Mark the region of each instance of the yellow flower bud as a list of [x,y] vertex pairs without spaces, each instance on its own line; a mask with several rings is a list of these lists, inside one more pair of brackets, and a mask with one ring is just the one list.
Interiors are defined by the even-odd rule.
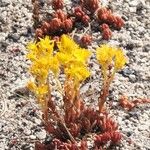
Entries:
[[32,61],[35,61],[37,58],[36,54],[33,52],[31,52],[27,54],[26,57]]
[[62,35],[61,37],[61,41],[57,43],[57,45],[59,49],[60,52],[68,53],[72,53],[74,50],[75,49],[79,47],[70,37],[66,35]]
[[115,55],[115,59],[114,60],[115,64],[114,65],[116,66],[114,66],[116,70],[118,70],[122,69],[126,62],[126,57],[124,55],[122,50],[120,49],[118,50],[116,50]]
[[37,88],[36,84],[32,81],[29,81],[27,84],[27,88],[33,92],[35,92],[36,88]]
[[84,64],[85,64],[87,60],[91,54],[91,52],[85,49],[84,49],[78,48],[80,49],[75,49],[73,53],[74,58],[75,56],[76,61],[78,61]]
[[110,65],[114,56],[114,49],[111,47],[107,45],[102,45],[102,46],[97,48],[96,53],[97,60],[98,60],[102,67],[103,68],[107,69],[108,65]]
[[55,56],[51,58],[50,63],[50,69],[56,76],[58,74],[59,70],[59,62],[56,56]]
[[40,42],[38,42],[38,46],[41,51],[52,55],[53,52],[54,42],[52,39],[51,41],[49,36],[46,36],[44,39],[40,38]]
[[78,66],[73,64],[73,66],[72,64],[70,68],[66,68],[65,70],[65,74],[68,76],[69,76],[78,82],[84,81],[86,78],[90,76],[90,73],[85,66],[81,65],[83,66],[79,66],[78,64]]
[[31,42],[27,45],[27,49],[35,52],[36,50],[37,52],[38,47],[37,49],[37,45],[36,42]]
[[72,56],[71,55],[71,54],[59,52],[56,54],[56,56],[61,64],[63,65],[67,65],[70,61]]
[[48,86],[46,85],[39,85],[41,86],[37,87],[36,92],[36,94],[40,96],[44,95],[48,93]]

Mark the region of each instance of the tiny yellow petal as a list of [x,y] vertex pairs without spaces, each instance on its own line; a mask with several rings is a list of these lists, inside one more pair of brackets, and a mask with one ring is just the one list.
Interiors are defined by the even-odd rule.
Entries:
[[33,92],[35,92],[36,88],[37,88],[34,82],[30,81],[27,83],[27,88]]
[[31,42],[27,45],[27,49],[33,51],[37,51],[37,46],[36,42]]
[[116,50],[115,57],[115,61],[114,59],[115,63],[115,69],[118,70],[122,69],[126,62],[126,57],[124,55],[122,50],[120,49],[118,50]]
[[41,51],[42,52],[44,52],[52,55],[53,52],[54,42],[52,39],[51,41],[49,36],[46,36],[44,39],[40,38],[40,40],[37,44],[39,48]]
[[48,86],[46,85],[42,85],[36,88],[38,89],[36,91],[37,95],[44,95],[48,93]]
[[56,75],[58,74],[59,70],[59,62],[56,56],[55,56],[51,58],[50,70]]
[[35,53],[33,52],[31,52],[27,54],[26,57],[26,58],[32,60],[30,61],[35,61],[37,57]]
[[101,66],[105,68],[106,66],[107,68],[109,64],[110,65],[112,60],[114,57],[114,49],[111,47],[107,45],[102,45],[102,46],[97,48],[96,53],[97,60],[98,60],[101,65]]
[[63,35],[61,37],[61,41],[57,43],[59,44],[57,44],[60,52],[71,53],[75,50],[74,49],[78,48],[79,46],[71,39],[72,38],[67,35]]
[[58,52],[56,55],[56,56],[61,64],[64,65],[65,65],[71,61],[71,57],[73,56],[67,53]]
[[91,54],[91,52],[85,49],[78,48],[80,49],[75,49],[73,53],[74,58],[75,56],[76,61],[79,61],[83,63],[83,64],[87,62],[87,60]]

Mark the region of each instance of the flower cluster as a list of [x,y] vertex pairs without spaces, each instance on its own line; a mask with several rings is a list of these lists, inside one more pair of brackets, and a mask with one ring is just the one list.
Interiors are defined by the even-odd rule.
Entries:
[[57,53],[57,57],[61,65],[63,66],[65,75],[66,75],[66,81],[64,87],[65,95],[63,99],[64,101],[65,113],[66,117],[65,118],[66,122],[68,122],[72,121],[77,118],[80,114],[83,107],[83,103],[80,97],[79,90],[80,83],[90,76],[90,73],[87,68],[87,61],[90,55],[90,53],[88,50],[80,48],[69,36],[63,35],[61,38],[60,43],[58,43],[59,52]]
[[121,69],[122,69],[126,62],[126,60],[125,55],[124,55],[122,50],[118,48],[114,48],[110,46],[106,45],[102,45],[102,46],[97,48],[97,59],[99,62],[102,68],[102,70],[109,70],[109,68],[108,67],[113,64],[114,61],[114,70],[115,72]]
[[60,62],[64,67],[64,71],[67,77],[68,78],[72,78],[77,85],[79,85],[79,83],[85,80],[90,74],[87,68],[87,60],[90,55],[90,52],[88,50],[80,48],[69,36],[63,35],[61,38],[60,43],[58,43],[59,52],[57,54],[58,59]]
[[49,88],[48,90],[49,84],[48,86],[47,79],[50,71],[52,71],[56,76],[59,70],[59,63],[55,55],[53,55],[53,53],[54,41],[50,40],[50,39],[47,35],[44,39],[40,39],[40,41],[36,43],[36,42],[29,43],[27,49],[28,47],[29,51],[27,55],[27,57],[32,63],[31,67],[30,68],[30,72],[34,78],[32,82],[31,80],[28,84],[29,89],[35,93],[39,102],[43,108],[45,108],[47,107],[47,103],[46,98]]
[[97,16],[100,22],[106,23],[113,26],[118,29],[120,29],[124,24],[124,20],[120,17],[113,14],[112,11],[106,8],[99,8],[97,12]]
[[97,58],[98,61],[101,66],[103,76],[104,80],[104,83],[101,94],[100,93],[99,104],[99,111],[102,112],[103,110],[103,106],[109,93],[109,88],[110,84],[114,78],[115,73],[119,70],[122,69],[126,62],[126,58],[121,49],[117,48],[113,48],[107,45],[102,45],[102,46],[97,48],[96,54]]

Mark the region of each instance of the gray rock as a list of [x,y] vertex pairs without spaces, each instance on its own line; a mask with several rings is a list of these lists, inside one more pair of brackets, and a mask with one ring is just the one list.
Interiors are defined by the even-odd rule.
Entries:
[[28,137],[32,140],[35,140],[36,138],[36,136],[35,135],[31,135]]
[[123,76],[128,77],[132,74],[135,74],[135,70],[128,68],[126,68],[120,72]]
[[34,122],[39,125],[41,124],[41,119],[39,119],[35,118]]
[[29,135],[28,136],[31,134],[31,130],[26,128],[24,130],[25,135]]
[[133,83],[137,82],[137,79],[135,75],[131,74],[129,76],[129,81]]
[[142,11],[144,8],[142,3],[139,3],[136,8],[136,12],[139,16],[142,12]]
[[0,0],[0,7],[6,7],[11,4],[11,0],[6,0],[8,1],[4,0]]
[[136,7],[139,3],[139,1],[137,0],[133,0],[129,2],[129,6]]
[[131,13],[135,13],[136,11],[136,7],[131,7],[129,8]]
[[41,131],[36,133],[36,137],[41,140],[46,138],[46,131],[44,130]]
[[149,52],[150,50],[150,44],[148,44],[144,46],[143,51],[145,52]]
[[22,150],[31,150],[31,145],[27,144],[23,144],[21,147]]
[[20,37],[17,33],[12,33],[14,34],[10,34],[9,33],[8,38],[14,40],[12,41],[17,42],[18,41]]

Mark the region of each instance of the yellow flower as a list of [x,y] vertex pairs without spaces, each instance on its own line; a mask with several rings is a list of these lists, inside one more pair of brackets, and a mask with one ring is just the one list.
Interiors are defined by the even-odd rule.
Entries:
[[85,66],[81,66],[71,65],[70,68],[66,68],[65,70],[65,74],[70,77],[77,81],[78,82],[84,81],[86,78],[90,76],[90,73]]
[[56,56],[52,57],[51,56],[50,65],[50,69],[56,76],[58,74],[59,70],[59,62]]
[[46,85],[39,85],[41,86],[37,87],[36,92],[36,94],[40,96],[44,95],[48,93],[48,86]]
[[70,65],[78,62],[78,64],[85,64],[88,58],[91,54],[88,50],[80,48],[69,36],[65,35],[64,34],[61,38],[61,40],[58,45],[59,51],[61,51],[56,54],[59,61],[65,68],[70,66]]
[[57,45],[59,49],[60,52],[69,53],[71,54],[75,49],[79,47],[70,37],[66,35],[62,35],[61,37],[61,41],[57,43]]
[[50,63],[50,58],[46,56],[44,57],[42,57],[37,60],[36,63],[38,65],[39,69],[42,68],[47,68],[47,70]]
[[107,68],[109,64],[110,65],[111,64],[113,57],[114,59],[114,54],[115,50],[111,47],[107,45],[102,45],[101,47],[97,48],[96,53],[97,60],[98,60],[102,67],[103,68]]
[[32,61],[35,61],[37,58],[37,56],[35,52],[31,52],[27,54],[26,57]]
[[54,41],[49,39],[51,38],[48,36],[47,35],[44,39],[40,38],[40,40],[37,44],[39,48],[41,51],[42,52],[46,52],[50,54],[52,54],[54,45]]
[[82,62],[84,65],[91,54],[91,52],[85,49],[77,48],[79,49],[75,49],[73,53],[74,58],[75,56],[76,61]]
[[32,81],[29,81],[27,84],[27,88],[33,92],[35,92],[36,88],[37,88],[36,84]]
[[114,62],[114,67],[115,71],[117,71],[121,69],[123,69],[121,68],[125,65],[126,61],[126,57],[124,55],[122,50],[121,49],[113,48],[109,46],[105,45],[103,45],[99,48],[97,48],[97,59],[101,65],[103,70],[106,72],[106,69],[107,71],[109,65]]
[[117,49],[119,50],[116,50],[115,55],[115,59],[114,60],[115,64],[114,65],[116,66],[114,66],[116,70],[118,70],[122,69],[126,62],[126,57],[124,55],[122,50],[121,49]]
[[71,60],[72,55],[67,53],[58,52],[56,55],[56,56],[61,64],[64,65],[68,64]]
[[31,42],[27,45],[27,49],[33,51],[37,51],[38,47],[37,49],[37,45],[36,42]]
[[87,60],[91,54],[88,50],[81,48],[68,36],[67,35],[63,35],[61,38],[61,40],[58,44],[59,51],[56,55],[60,63],[64,68],[64,71],[67,76],[72,78],[74,81],[79,83],[87,78],[90,74],[86,67]]
[[42,68],[37,65],[39,64],[34,64],[30,67],[30,71],[33,76],[39,80],[38,82],[45,82],[48,76],[49,71],[43,67]]

